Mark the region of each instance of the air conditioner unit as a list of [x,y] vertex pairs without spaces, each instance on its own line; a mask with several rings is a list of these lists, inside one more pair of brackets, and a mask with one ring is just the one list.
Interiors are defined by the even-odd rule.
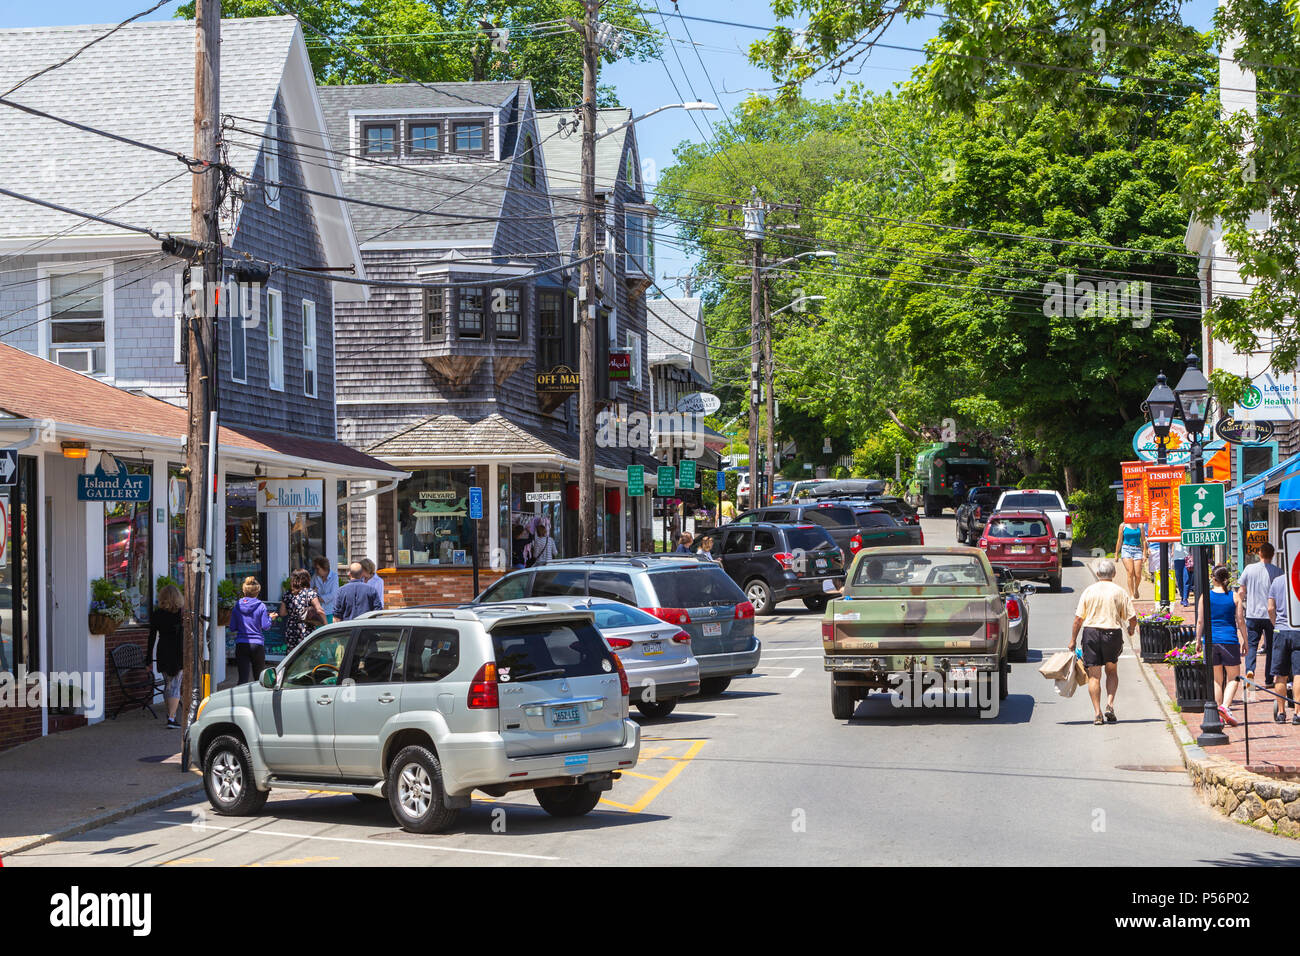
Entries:
[[54,350],[54,362],[62,367],[86,374],[92,374],[95,370],[94,356],[95,350],[91,348],[65,348]]

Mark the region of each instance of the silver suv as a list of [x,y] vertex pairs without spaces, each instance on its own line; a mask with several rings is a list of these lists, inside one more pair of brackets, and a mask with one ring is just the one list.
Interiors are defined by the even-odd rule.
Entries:
[[639,756],[639,726],[628,718],[628,683],[621,661],[604,643],[589,611],[527,602],[465,608],[405,609],[378,612],[316,630],[277,667],[264,670],[259,682],[218,691],[206,699],[187,735],[186,752],[201,761],[207,795],[217,813],[246,816],[260,811],[272,789],[346,791],[362,797],[386,798],[399,825],[412,832],[431,833],[448,828],[476,789],[493,796],[532,788],[541,807],[553,816],[570,817],[589,813],[623,770],[634,768]]

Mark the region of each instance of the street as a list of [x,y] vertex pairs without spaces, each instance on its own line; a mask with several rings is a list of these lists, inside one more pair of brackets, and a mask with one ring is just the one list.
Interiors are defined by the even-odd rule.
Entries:
[[[637,864],[1122,865],[1268,864],[1300,859],[1298,845],[1227,821],[1195,799],[1177,748],[1130,652],[1120,661],[1119,724],[1094,728],[1085,690],[1064,701],[1036,671],[1043,652],[1065,646],[1077,594],[1092,578],[1079,563],[1065,570],[1064,594],[1041,591],[1031,598],[1030,663],[1013,666],[1010,695],[994,720],[970,712],[900,711],[881,695],[860,704],[852,722],[836,722],[830,715],[828,679],[821,669],[818,617],[797,604],[760,623],[763,665],[724,696],[682,704],[668,720],[645,723],[641,761],[588,817],[568,822],[546,816],[529,792],[495,800],[480,796],[446,836],[417,836],[397,829],[387,805],[338,794],[274,794],[263,813],[253,818],[216,817],[202,797],[186,799],[5,860],[7,866],[267,866],[600,864],[612,861]],[[927,544],[953,542],[951,517],[924,520]]]

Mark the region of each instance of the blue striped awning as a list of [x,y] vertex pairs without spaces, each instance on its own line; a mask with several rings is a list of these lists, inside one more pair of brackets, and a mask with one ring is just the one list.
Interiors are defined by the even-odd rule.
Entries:
[[1228,507],[1248,505],[1266,493],[1270,486],[1279,488],[1279,511],[1300,511],[1300,454],[1296,454],[1227,492],[1225,496],[1225,502]]

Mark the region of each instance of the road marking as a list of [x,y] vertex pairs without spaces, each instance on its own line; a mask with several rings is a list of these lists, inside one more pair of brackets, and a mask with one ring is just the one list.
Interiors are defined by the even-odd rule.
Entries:
[[289,866],[308,863],[332,861],[336,861],[340,859],[339,857],[329,856],[315,856],[292,859],[268,861],[249,864],[245,865],[250,868],[256,867],[277,866]]
[[768,677],[774,679],[794,679],[801,675],[806,669],[802,667],[794,668],[787,667],[783,665],[776,665],[775,669],[784,669],[791,670],[792,673],[785,675],[778,675],[766,673],[755,673],[743,675],[739,675],[734,679],[747,679]]
[[[202,829],[252,835],[263,835],[289,838],[299,840],[314,840],[361,845],[375,847],[381,845],[369,839],[337,837],[261,829],[220,826],[205,822]],[[480,850],[415,843],[394,843],[385,845],[436,852],[443,852],[537,860],[554,861],[562,859],[557,857],[499,851]],[[164,821],[165,825],[190,827],[194,825],[189,821],[180,822]]]
[[774,657],[762,656],[761,661],[797,660],[819,660],[824,658],[823,654],[815,655],[788,656]]
[[662,776],[655,778],[657,782],[633,804],[624,804],[603,797],[600,803],[633,813],[641,813],[669,786],[702,749],[706,741],[697,739],[690,741],[691,745],[682,756],[663,755],[669,747],[651,748],[649,758],[643,746],[641,754],[643,759],[660,759],[672,761],[674,765]]
[[[682,709],[677,712],[699,716],[718,718],[722,717],[733,718],[738,716],[737,714],[727,713],[719,713],[698,711]],[[643,738],[646,739],[659,739],[657,738]]]
[[823,650],[823,645],[797,646],[780,646],[770,643],[764,648],[778,652],[812,650]]
[[214,858],[205,858],[186,857],[173,860],[165,861],[160,865],[166,866],[192,864],[210,863],[214,862]]

